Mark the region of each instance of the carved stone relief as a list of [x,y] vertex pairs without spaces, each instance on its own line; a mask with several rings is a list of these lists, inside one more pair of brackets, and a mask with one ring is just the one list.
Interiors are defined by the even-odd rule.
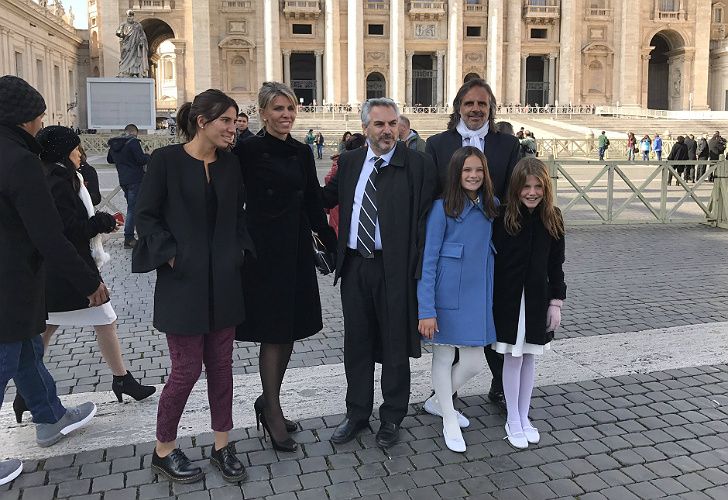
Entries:
[[436,38],[437,34],[436,24],[423,24],[419,23],[414,25],[414,32],[415,38],[428,39],[432,39]]

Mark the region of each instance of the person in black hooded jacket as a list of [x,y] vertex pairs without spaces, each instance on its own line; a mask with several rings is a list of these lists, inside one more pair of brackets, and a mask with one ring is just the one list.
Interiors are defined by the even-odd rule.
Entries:
[[[688,147],[685,143],[685,138],[682,136],[677,136],[677,142],[673,146],[667,159],[670,160],[688,160]],[[675,165],[674,167],[678,174],[682,174],[685,168],[685,165]],[[668,178],[668,185],[671,185],[673,175],[670,171]],[[676,185],[680,184],[676,180]]]

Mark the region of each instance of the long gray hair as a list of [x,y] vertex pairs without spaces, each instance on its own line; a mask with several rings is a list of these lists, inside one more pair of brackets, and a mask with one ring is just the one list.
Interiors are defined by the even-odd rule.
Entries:
[[458,91],[453,101],[453,112],[451,113],[447,127],[448,130],[454,130],[461,118],[459,109],[462,103],[463,98],[468,91],[475,87],[483,87],[489,95],[489,129],[495,131],[495,118],[497,106],[496,99],[492,90],[488,83],[484,80],[480,78],[473,78],[462,85]]

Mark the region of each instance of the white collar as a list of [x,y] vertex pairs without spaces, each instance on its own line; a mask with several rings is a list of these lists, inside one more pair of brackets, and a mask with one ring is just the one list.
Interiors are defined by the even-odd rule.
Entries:
[[[367,152],[364,164],[365,164],[375,158],[380,158],[384,160],[383,167],[389,164],[394,153],[396,148],[396,142],[394,147],[388,152],[380,156],[378,156],[375,154],[370,146],[367,148]],[[366,142],[369,144],[369,141]]]

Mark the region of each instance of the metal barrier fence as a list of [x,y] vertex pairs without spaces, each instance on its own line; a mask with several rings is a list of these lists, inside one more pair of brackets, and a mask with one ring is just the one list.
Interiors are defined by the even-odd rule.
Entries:
[[[726,169],[726,161],[651,161],[641,162],[578,160],[558,160],[550,156],[545,162],[549,169],[556,200],[568,224],[619,224],[708,222],[712,221],[709,207],[715,186],[709,182],[719,167]],[[681,172],[683,168],[695,168],[698,173],[694,182],[685,181]],[[675,186],[670,184],[674,176]]]

